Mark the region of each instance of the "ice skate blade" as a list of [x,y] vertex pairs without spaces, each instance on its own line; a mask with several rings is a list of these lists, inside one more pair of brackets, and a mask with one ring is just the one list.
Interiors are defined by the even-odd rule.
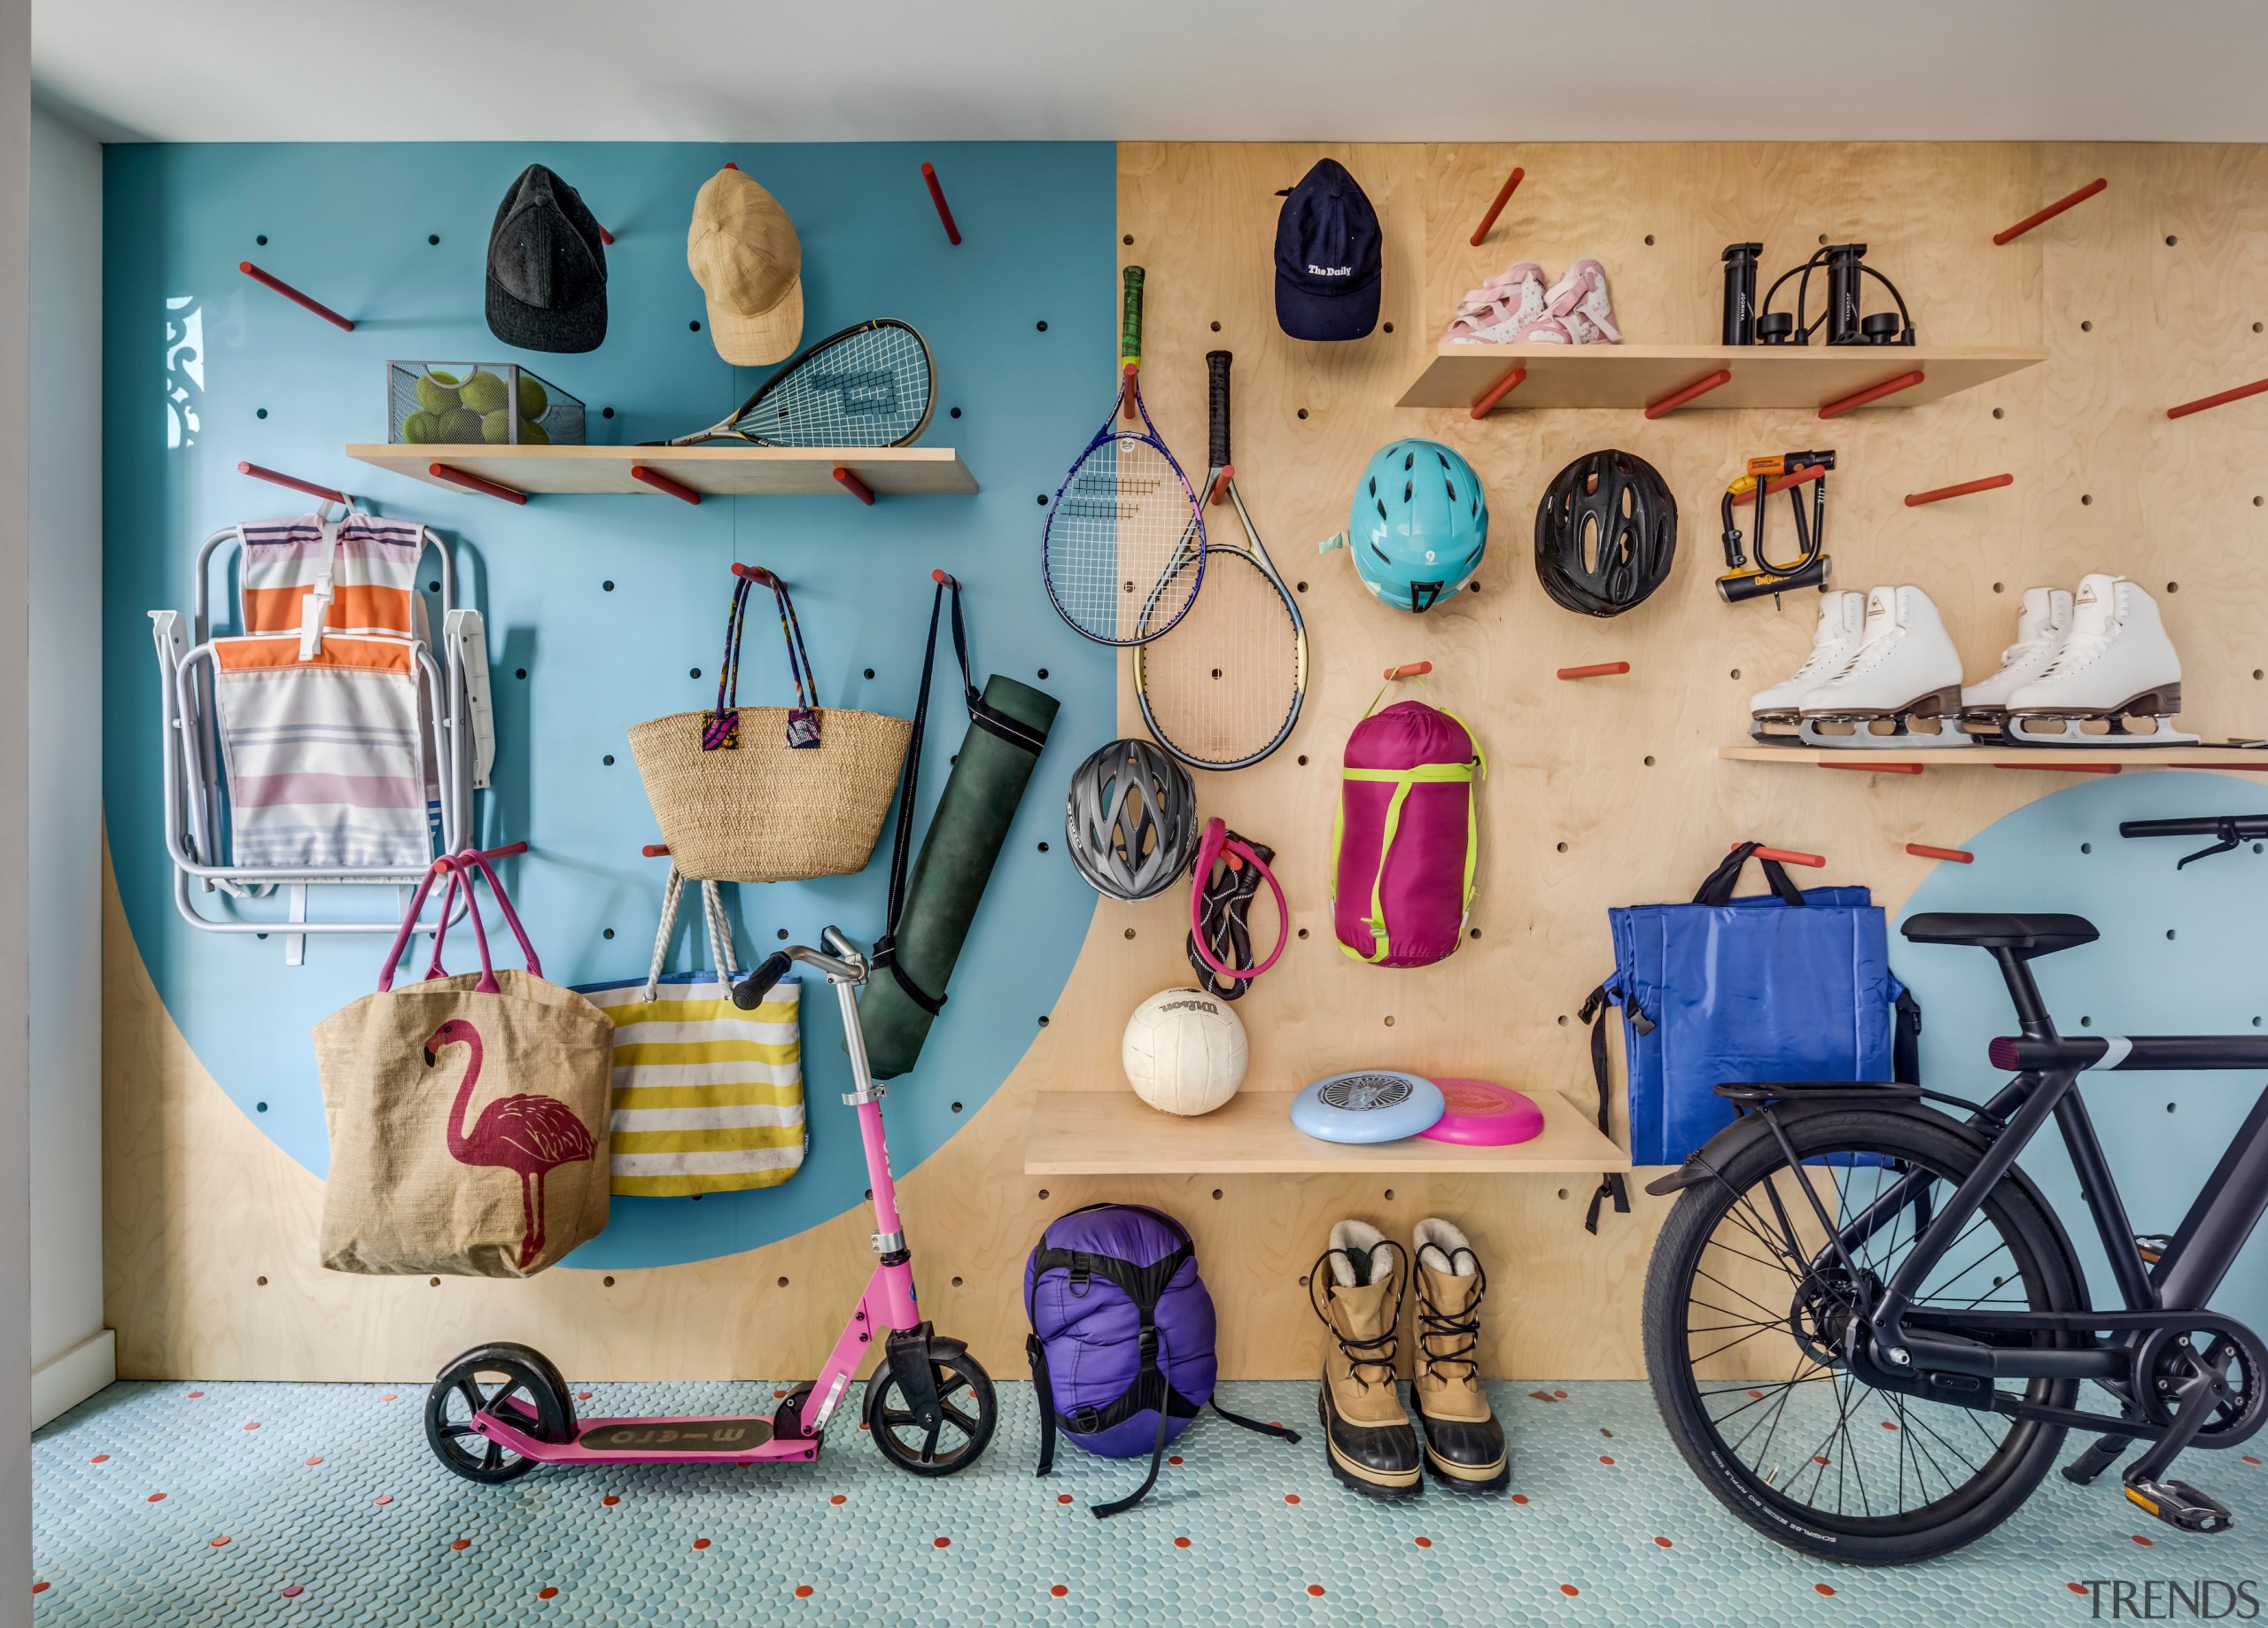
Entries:
[[1798,714],[1790,712],[1752,716],[1750,733],[1752,740],[1761,745],[1796,748],[1806,744],[1798,731],[1799,721]]
[[[2063,717],[2011,715],[2006,717],[2000,740],[2012,746],[2076,748],[2093,750],[2124,750],[2194,746],[2202,744],[2199,735],[2174,730],[2161,717],[2158,727],[2147,733],[2134,733],[2124,728],[2120,717],[2112,716],[2110,730],[2101,733],[2087,733],[2077,726],[2083,720]],[[2033,731],[2032,725],[2054,725],[2054,730]]]
[[[1940,729],[1935,733],[1915,733],[1901,722],[1893,733],[1878,734],[1870,732],[1866,725],[1884,719],[1856,719],[1806,717],[1799,724],[1798,740],[1803,746],[1837,749],[1872,749],[1901,751],[1975,749],[1974,739],[1960,732],[1951,717],[1939,718]],[[1818,725],[1829,722],[1852,723],[1855,732],[1850,734],[1832,734],[1822,732]]]

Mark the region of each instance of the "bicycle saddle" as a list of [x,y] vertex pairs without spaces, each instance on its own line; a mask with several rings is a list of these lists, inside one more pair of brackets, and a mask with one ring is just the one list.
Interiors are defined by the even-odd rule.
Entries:
[[1901,934],[1911,942],[2009,950],[2023,959],[2093,942],[2100,936],[2093,924],[2077,915],[1961,912],[1932,912],[1914,916],[1901,926]]

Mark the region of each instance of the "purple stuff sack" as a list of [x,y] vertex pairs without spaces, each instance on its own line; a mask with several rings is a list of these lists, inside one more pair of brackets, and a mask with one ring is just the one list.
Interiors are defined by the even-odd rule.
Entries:
[[1485,771],[1485,756],[1465,725],[1453,715],[1417,701],[1403,701],[1365,717],[1349,734],[1332,842],[1332,899],[1335,932],[1344,953],[1369,964],[1392,967],[1423,966],[1443,959],[1457,949],[1471,901],[1479,849],[1474,780]]
[[[1150,1454],[1149,1476],[1131,1496],[1091,1508],[1099,1519],[1138,1503],[1155,1483],[1165,1445],[1180,1435],[1211,1399],[1217,1374],[1214,1304],[1198,1272],[1191,1237],[1177,1221],[1142,1206],[1098,1204],[1061,1215],[1045,1230],[1028,1263],[1024,1292],[1031,1330],[1026,1344],[1043,1422],[1038,1475],[1051,1471],[1057,1434],[1099,1456],[1122,1458]],[[1225,1420],[1297,1443],[1295,1432],[1242,1418],[1210,1403]]]

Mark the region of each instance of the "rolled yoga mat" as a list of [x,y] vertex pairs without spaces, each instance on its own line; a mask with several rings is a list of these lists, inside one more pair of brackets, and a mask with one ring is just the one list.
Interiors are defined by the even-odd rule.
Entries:
[[[972,721],[910,874],[904,909],[896,932],[896,961],[920,988],[942,997],[1038,756]],[[860,1002],[861,1020],[874,1075],[889,1080],[913,1069],[935,1019],[884,969],[870,979]],[[995,675],[982,692],[984,703],[1045,738],[1059,709],[1056,699],[1014,679]],[[914,818],[913,810],[900,810],[900,818]]]

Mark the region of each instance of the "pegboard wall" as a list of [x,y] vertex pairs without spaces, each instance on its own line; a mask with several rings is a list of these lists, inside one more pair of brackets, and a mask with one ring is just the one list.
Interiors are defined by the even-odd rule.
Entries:
[[[2148,1031],[2162,992],[2233,1029],[2261,1005],[2249,855],[2169,889],[2170,856],[2054,863],[2066,837],[2104,849],[2121,815],[2264,805],[2248,779],[2131,772],[2105,786],[2054,774],[1937,768],[1916,779],[1726,762],[1752,692],[1792,670],[1808,646],[1814,602],[1726,608],[1715,596],[1715,494],[1750,454],[1835,446],[1831,547],[1840,586],[1916,582],[1937,601],[1973,676],[1992,670],[2024,586],[2117,570],[2150,587],[2185,657],[2186,723],[2213,739],[2268,729],[2268,588],[2231,570],[2268,531],[2258,403],[2168,422],[2163,408],[2268,374],[2268,151],[2170,146],[1128,146],[1108,149],[765,149],[737,155],[796,214],[814,290],[842,318],[899,310],[928,330],[970,415],[927,438],[962,446],[985,492],[845,515],[846,500],[544,500],[522,512],[416,491],[386,498],[463,540],[489,614],[507,776],[492,830],[536,844],[518,874],[540,944],[576,980],[641,971],[660,879],[634,857],[650,819],[619,742],[623,724],[701,702],[684,670],[710,663],[726,558],[762,559],[795,581],[824,680],[845,704],[910,704],[907,606],[882,608],[873,572],[944,563],[975,583],[980,663],[1021,677],[1045,665],[1067,705],[928,1053],[889,1104],[925,1312],[1003,1374],[1017,1371],[1021,1255],[1050,1215],[1105,1197],[1161,1204],[1190,1222],[1223,1315],[1223,1372],[1261,1377],[1311,1372],[1317,1337],[1298,1282],[1342,1215],[1402,1232],[1428,1213],[1459,1220],[1490,1264],[1487,1368],[1496,1375],[1635,1376],[1637,1294],[1660,1205],[1581,1232],[1588,1182],[1552,1176],[1027,1178],[1021,1143],[1035,1091],[1120,1091],[1118,1036],[1135,1001],[1187,978],[1177,899],[1094,909],[1048,841],[1063,776],[1111,730],[1108,655],[1081,647],[1041,608],[1034,503],[1087,434],[1108,364],[1116,260],[1148,268],[1145,396],[1172,446],[1202,454],[1204,350],[1236,353],[1238,483],[1308,616],[1315,657],[1306,713],[1288,746],[1258,769],[1200,778],[1203,808],[1276,848],[1298,938],[1243,1005],[1256,1093],[1364,1064],[1487,1077],[1585,1102],[1590,1076],[1576,1004],[1607,968],[1606,907],[1681,897],[1742,837],[1814,851],[1893,907],[2077,909],[2106,926],[2104,943],[2049,963],[2042,980],[2101,978],[2102,1021]],[[835,1083],[812,1061],[812,1162],[720,1223],[687,1206],[626,1217],[567,1268],[521,1284],[339,1279],[313,1263],[322,1130],[305,1027],[369,984],[361,947],[286,974],[273,943],[216,946],[171,920],[154,829],[154,728],[113,731],[105,782],[120,914],[106,936],[109,1297],[125,1373],[315,1378],[414,1376],[478,1337],[529,1337],[581,1375],[692,1377],[813,1368],[871,1259]],[[109,159],[107,677],[113,696],[147,693],[146,607],[185,601],[185,562],[206,531],[275,508],[231,473],[239,456],[352,486],[336,448],[369,436],[383,355],[491,353],[477,319],[478,246],[501,186],[527,161],[551,162],[616,221],[615,334],[559,378],[592,403],[623,402],[624,441],[712,418],[743,391],[708,349],[680,243],[691,192],[724,149],[113,149]],[[2045,345],[2047,363],[1944,401],[1820,423],[1807,411],[1463,413],[1395,409],[1464,291],[1514,260],[1602,260],[1629,341],[1713,341],[1722,245],[1756,239],[1771,275],[1823,241],[1859,240],[1904,291],[1927,345]],[[1324,870],[1339,750],[1388,663],[1421,659],[1489,754],[1474,935],[1440,967],[1386,973],[1349,962],[1332,942]],[[1371,450],[1410,433],[1456,445],[1486,480],[1495,523],[1479,588],[1418,619],[1370,601],[1343,556],[1316,557]],[[1599,623],[1551,607],[1527,561],[1534,502],[1564,462],[1604,445],[1635,450],[1661,469],[1682,505],[1681,558],[1670,583],[1635,613]],[[1380,211],[1387,249],[1381,329],[1348,345],[1302,345],[1275,329],[1268,269],[1278,192],[1326,152],[1349,165]],[[1955,1083],[2005,1019],[1957,957],[1894,955],[1931,1009],[1925,1060]],[[284,217],[317,243],[372,242],[273,267],[400,332],[335,337],[230,272],[250,235]],[[209,357],[197,446],[165,446],[158,314],[184,290],[205,309]],[[744,947],[781,923],[874,929],[882,876],[742,899]],[[2216,1150],[2161,1116],[2120,1141],[2120,1174],[2171,1205],[2194,1189]],[[951,260],[912,172],[936,156],[968,243]],[[2004,248],[1992,234],[2098,174],[2109,190]],[[2006,470],[2011,486],[1916,509],[1902,495]],[[1528,174],[1481,248],[1466,240],[1513,163]],[[1973,850],[1977,864],[1933,866],[1907,843]],[[1617,661],[1627,675],[1561,682],[1557,667]],[[512,678],[528,650],[552,656],[540,683]],[[805,1057],[833,1058],[820,1019]]]

